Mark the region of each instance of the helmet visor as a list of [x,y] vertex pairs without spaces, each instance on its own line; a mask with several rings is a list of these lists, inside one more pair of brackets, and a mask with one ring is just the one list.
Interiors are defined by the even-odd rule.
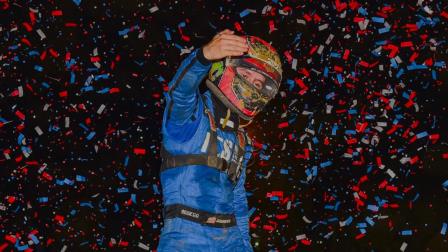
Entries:
[[281,79],[280,75],[271,67],[269,65],[255,59],[247,58],[229,58],[227,64],[235,69],[236,76],[243,80],[254,88],[262,95],[267,97],[271,99],[275,96],[278,91],[279,83]]
[[234,78],[231,87],[234,94],[241,104],[240,107],[244,113],[248,114],[252,114],[263,109],[264,106],[268,103],[271,98],[267,95],[261,92],[251,83],[237,74]]

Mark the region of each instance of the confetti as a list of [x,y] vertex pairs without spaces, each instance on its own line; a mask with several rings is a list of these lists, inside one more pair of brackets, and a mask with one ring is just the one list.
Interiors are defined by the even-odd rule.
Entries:
[[272,0],[261,4],[253,2],[238,4],[228,1],[168,1],[158,2],[132,1],[89,1],[74,0],[18,3],[0,1],[4,21],[0,26],[2,41],[0,59],[2,109],[0,115],[1,156],[0,251],[86,251],[107,250],[152,251],[156,249],[162,224],[162,192],[159,180],[160,158],[160,130],[165,102],[163,93],[182,59],[224,28],[233,29],[236,34],[257,35],[270,42],[279,53],[284,67],[283,82],[279,93],[248,128],[254,153],[247,170],[246,188],[249,205],[251,241],[255,251],[301,251],[307,248],[318,251],[337,251],[354,248],[349,244],[358,244],[366,251],[385,251],[393,249],[423,251],[432,246],[447,252],[447,237],[446,200],[448,190],[446,120],[447,69],[446,65],[448,6],[444,1],[418,1],[408,2],[358,1],[304,2]]

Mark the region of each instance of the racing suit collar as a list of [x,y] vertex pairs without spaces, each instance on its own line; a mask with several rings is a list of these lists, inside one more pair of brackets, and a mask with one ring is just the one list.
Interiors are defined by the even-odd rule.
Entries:
[[239,126],[239,116],[235,113],[230,110],[230,115],[229,119],[228,119],[225,127],[223,129],[222,127],[228,112],[228,110],[227,106],[220,101],[212,92],[211,94],[211,98],[214,110],[214,117],[217,125],[220,129],[230,131],[237,131]]

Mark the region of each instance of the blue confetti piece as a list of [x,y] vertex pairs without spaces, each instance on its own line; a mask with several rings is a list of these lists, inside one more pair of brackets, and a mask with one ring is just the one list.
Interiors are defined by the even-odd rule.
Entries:
[[375,120],[376,118],[376,116],[375,115],[371,115],[369,114],[365,116],[365,119],[368,120]]
[[30,234],[28,237],[32,239],[30,240],[32,240],[34,244],[39,244],[39,240],[37,238],[34,234]]
[[129,28],[125,28],[125,29],[118,31],[119,36],[123,36],[127,34],[130,30]]
[[129,192],[129,189],[125,187],[121,187],[123,188],[117,188],[117,192],[120,193],[125,193]]
[[20,251],[22,251],[27,249],[30,247],[27,245],[24,245],[20,246],[16,246],[16,248]]
[[38,65],[35,65],[34,68],[36,71],[41,72],[43,71],[43,67]]
[[83,207],[85,206],[86,207],[92,208],[93,210],[94,207],[90,201],[86,201],[88,202],[80,202],[80,206]]
[[335,92],[332,92],[326,95],[326,99],[328,100],[334,97],[335,96]]
[[433,70],[432,69],[431,74],[433,80],[437,80],[437,74],[435,70]]
[[414,64],[409,65],[407,66],[407,70],[413,71],[414,70],[419,70],[425,69],[429,68],[425,65],[421,65],[415,64],[415,61]]
[[337,201],[334,207],[334,210],[337,211],[338,211],[339,207],[341,203],[340,201]]
[[248,211],[248,217],[250,218],[253,213],[254,213],[256,209],[257,208],[253,207]]
[[61,185],[61,186],[65,184],[64,181],[65,180],[57,179],[56,178],[56,183],[57,185]]
[[137,203],[136,198],[136,194],[134,193],[132,194],[131,195],[131,200],[133,203]]
[[81,182],[85,182],[86,180],[86,178],[84,176],[80,175],[76,175],[76,181]]
[[21,133],[20,132],[18,138],[17,143],[18,145],[22,145],[22,142],[25,138],[25,136]]
[[344,83],[344,81],[341,75],[342,74],[337,74],[337,77],[338,83],[342,83],[340,84]]
[[334,137],[336,135],[338,127],[337,124],[334,124],[332,128],[332,133],[331,133]]
[[286,83],[289,85],[288,88],[289,91],[293,91],[291,90],[296,86],[294,81],[290,79],[287,79]]
[[442,226],[442,228],[440,232],[442,235],[445,235],[447,230],[447,223],[443,223]]
[[126,179],[125,175],[124,177],[123,175],[120,170],[117,174],[117,175],[121,181],[125,181]]
[[74,181],[67,178],[65,178],[64,181],[65,184],[70,185],[74,185]]
[[44,82],[43,81],[41,85],[46,88],[49,88],[50,87],[48,83]]
[[361,7],[359,8],[358,9],[358,13],[364,16],[368,15],[367,11],[362,7]]
[[79,123],[79,126],[83,128],[85,131],[89,131],[89,130],[86,125],[82,124],[84,123]]
[[345,130],[345,135],[356,135],[357,134],[355,130]]
[[270,156],[269,155],[265,155],[261,153],[260,152],[259,157],[261,160],[269,160],[270,158]]
[[109,92],[110,88],[104,88],[98,91],[97,92],[97,93],[104,94]]
[[442,68],[446,67],[445,61],[436,61],[433,66],[438,68]]
[[393,58],[390,59],[391,65],[392,67],[396,69],[398,68],[398,65],[395,59]]
[[70,59],[70,60],[66,62],[66,68],[68,69],[77,62],[73,59]]
[[27,54],[30,56],[39,56],[40,55],[38,51],[34,50],[31,51]]
[[367,208],[368,209],[374,212],[377,212],[379,209],[379,207],[375,205],[368,205]]
[[92,132],[90,132],[88,136],[86,138],[87,140],[91,140],[95,135],[96,134],[93,130]]
[[94,88],[92,86],[89,86],[81,88],[81,91],[85,92],[92,91]]
[[128,154],[125,158],[124,162],[124,166],[127,167],[129,163],[129,156]]
[[355,226],[358,228],[367,228],[367,224],[363,222],[359,223]]
[[428,134],[425,130],[424,132],[419,133],[416,135],[417,139],[420,139],[429,135]]
[[170,31],[165,31],[165,34],[166,40],[171,41],[171,36],[169,32]]
[[412,235],[413,231],[412,233],[412,230],[404,230],[399,233],[404,236],[408,236]]
[[374,226],[375,222],[369,217],[366,217],[365,220],[370,226]]
[[160,193],[158,188],[156,184],[153,184],[153,190],[155,194],[159,195]]
[[372,17],[372,21],[376,23],[384,23],[384,18],[380,17]]
[[44,203],[48,202],[48,197],[39,197],[38,199],[39,203]]
[[346,226],[347,226],[351,224],[353,220],[353,218],[354,217],[350,216],[344,221],[345,225]]
[[445,188],[448,188],[448,180],[447,180],[441,185]]
[[331,51],[330,57],[335,58],[341,58],[341,54],[340,53],[332,52]]
[[95,82],[96,80],[105,79],[109,79],[109,74],[108,73],[104,74],[96,75],[94,78]]
[[327,167],[333,164],[332,163],[331,161],[327,161],[322,163],[321,162],[320,167],[323,168]]
[[400,69],[396,75],[396,78],[399,78],[404,72],[404,71],[401,67]]
[[241,19],[242,18],[248,15],[250,12],[248,9],[243,10],[240,14]]
[[75,81],[76,76],[74,72],[72,71],[70,74],[70,84],[73,84]]

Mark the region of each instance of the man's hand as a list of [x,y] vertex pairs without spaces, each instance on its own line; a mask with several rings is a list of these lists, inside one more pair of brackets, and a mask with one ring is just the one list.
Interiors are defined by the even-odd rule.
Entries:
[[244,54],[248,50],[248,46],[245,38],[232,34],[235,32],[228,29],[225,29],[214,36],[210,42],[205,45],[202,49],[205,58],[209,60],[219,60],[228,56],[240,56]]

